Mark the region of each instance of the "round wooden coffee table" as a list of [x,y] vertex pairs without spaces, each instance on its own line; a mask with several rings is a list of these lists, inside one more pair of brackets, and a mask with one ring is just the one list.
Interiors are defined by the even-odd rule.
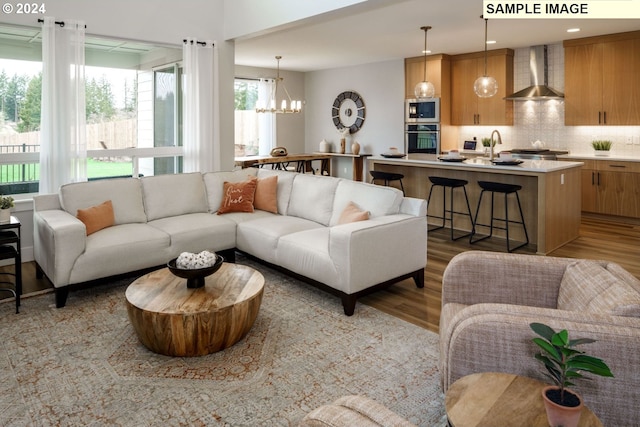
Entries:
[[206,278],[205,286],[198,288],[187,288],[186,280],[175,276],[166,268],[152,272],[135,280],[127,289],[125,294],[129,318],[141,342],[153,352],[170,356],[199,356],[209,354],[229,347],[244,337],[252,327],[259,311],[264,289],[264,277],[258,271],[246,266],[224,263],[216,273]]
[[[458,427],[528,426],[533,427],[548,427],[548,424],[541,391],[546,384],[531,378],[502,373],[476,373],[461,378],[454,382],[446,392],[445,401],[446,412],[451,426]],[[584,406],[578,426],[583,427],[602,427],[602,424],[595,414]]]

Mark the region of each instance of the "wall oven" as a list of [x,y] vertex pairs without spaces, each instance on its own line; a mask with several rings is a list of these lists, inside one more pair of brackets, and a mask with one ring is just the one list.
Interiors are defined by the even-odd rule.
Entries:
[[440,123],[440,98],[431,98],[426,100],[408,99],[405,102],[405,123]]
[[431,124],[405,123],[405,142],[406,152],[410,154],[413,153],[438,154],[440,153],[440,124],[435,123]]

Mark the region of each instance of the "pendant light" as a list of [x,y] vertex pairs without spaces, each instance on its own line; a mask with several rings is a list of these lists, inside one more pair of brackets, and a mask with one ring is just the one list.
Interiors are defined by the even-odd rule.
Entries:
[[[277,74],[274,86],[266,103],[260,101],[256,106],[256,113],[301,113],[302,104],[300,100],[292,100],[284,83],[284,78],[279,75],[279,65],[281,56],[276,56],[277,64]],[[281,85],[287,98],[283,97],[280,103],[277,102],[278,90]]]
[[[483,76],[479,77],[474,83],[474,91],[478,97],[485,98],[491,97],[495,95],[498,90],[498,86],[497,82],[495,78],[487,75],[487,33],[488,19],[485,18],[484,56],[484,72]],[[482,18],[484,16],[479,16]]]
[[424,26],[419,29],[424,30],[424,81],[420,82],[415,86],[414,92],[416,99],[422,99],[433,98],[435,94],[435,88],[432,82],[427,81],[427,31],[433,27],[430,26]]

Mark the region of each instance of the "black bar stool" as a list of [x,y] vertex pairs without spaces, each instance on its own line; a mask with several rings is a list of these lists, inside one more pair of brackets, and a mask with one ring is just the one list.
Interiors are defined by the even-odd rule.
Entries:
[[372,178],[371,183],[375,183],[376,180],[383,180],[385,186],[389,186],[389,181],[399,181],[401,189],[404,195],[404,189],[402,181],[405,175],[398,173],[394,173],[381,171],[377,171],[370,171]]
[[[433,190],[436,187],[442,187],[443,191],[443,203],[442,216],[432,215],[427,214],[428,217],[442,219],[442,225],[434,228],[430,228],[429,231],[432,231],[444,228],[448,219],[450,223],[451,240],[457,240],[464,237],[470,236],[474,231],[474,223],[466,190],[466,186],[469,182],[465,180],[433,176],[430,176],[429,179],[432,183],[427,202],[427,207],[430,207],[430,201]],[[471,224],[471,232],[455,237],[454,236],[454,214],[468,216]],[[454,189],[461,188],[463,189],[467,210],[466,212],[455,211],[453,206],[454,194]],[[449,188],[449,209],[447,209],[447,200],[446,189]],[[447,218],[447,213],[449,213],[449,217]]]
[[[474,221],[475,227],[479,226],[490,227],[490,234],[474,240],[474,236],[477,231],[474,229],[470,238],[470,243],[474,243],[488,238],[492,236],[493,230],[495,228],[501,229],[506,231],[506,239],[507,251],[511,252],[528,244],[529,239],[519,198],[518,192],[523,187],[518,185],[494,182],[482,181],[477,181],[482,190],[479,199]],[[486,191],[491,192],[491,220],[490,224],[479,224],[477,220],[483,196]],[[511,248],[509,234],[509,223],[521,224],[525,235],[526,241],[515,247]],[[519,221],[509,219],[508,212],[508,194],[515,194],[521,220]],[[496,218],[494,215],[494,193],[499,193],[504,194],[504,198],[505,218]],[[503,222],[505,227],[494,226],[494,220]]]

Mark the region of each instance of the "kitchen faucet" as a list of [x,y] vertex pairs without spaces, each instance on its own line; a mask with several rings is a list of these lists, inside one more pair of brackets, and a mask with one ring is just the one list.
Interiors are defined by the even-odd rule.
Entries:
[[498,144],[502,144],[501,136],[498,130],[496,128],[491,134],[490,153],[490,161],[493,161],[494,157],[494,147],[495,143],[494,138],[494,134],[497,134],[498,139],[497,140]]

